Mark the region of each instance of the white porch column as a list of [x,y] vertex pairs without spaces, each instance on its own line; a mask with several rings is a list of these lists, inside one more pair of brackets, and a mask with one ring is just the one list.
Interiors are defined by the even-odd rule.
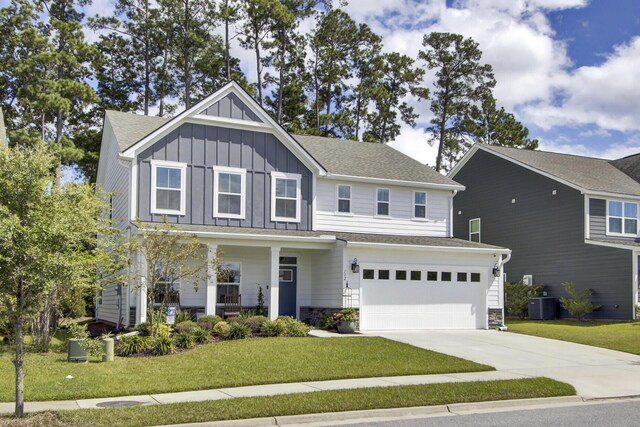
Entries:
[[139,285],[136,291],[136,325],[147,321],[147,279],[146,275],[147,269],[146,261],[139,253],[136,260],[137,266],[137,270],[139,277]]
[[280,247],[271,247],[270,270],[270,280],[269,297],[268,314],[270,320],[274,320],[278,317],[279,311],[279,267]]
[[206,294],[205,315],[216,315],[217,287],[217,276],[213,261],[217,255],[217,244],[209,243],[207,245],[207,251],[208,267],[206,285]]

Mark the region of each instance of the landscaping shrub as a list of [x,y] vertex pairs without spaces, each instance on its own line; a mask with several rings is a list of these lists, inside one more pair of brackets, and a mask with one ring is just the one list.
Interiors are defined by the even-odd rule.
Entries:
[[259,315],[255,315],[248,318],[242,322],[248,327],[252,334],[256,334],[260,332],[264,324],[268,322],[268,318],[264,316]]
[[116,353],[120,356],[130,356],[139,354],[148,351],[150,347],[150,338],[146,336],[136,335],[138,336],[124,336],[119,339],[115,348]]
[[189,334],[195,329],[199,327],[198,324],[190,320],[188,320],[174,325],[174,329],[178,334],[182,333]]
[[209,315],[205,316],[201,316],[197,323],[200,327],[206,331],[211,331],[218,322],[222,321],[221,317],[216,315]]
[[505,283],[505,308],[508,314],[514,316],[524,319],[528,317],[529,298],[541,297],[544,285],[527,285],[521,282],[518,283]]
[[312,328],[304,323],[296,320],[294,318],[287,316],[282,316],[273,321],[265,322],[261,332],[270,337],[279,337],[283,336],[294,337],[299,337],[306,336]]
[[590,302],[590,298],[592,295],[592,290],[587,288],[579,292],[575,290],[575,284],[572,282],[564,282],[562,285],[567,293],[572,297],[570,298],[560,298],[560,303],[562,307],[568,311],[570,315],[577,318],[581,321],[583,321],[586,315],[601,307],[601,306]]
[[199,344],[204,344],[208,342],[209,340],[209,333],[203,329],[199,327],[196,328],[191,331],[191,335],[196,343]]
[[193,320],[190,312],[181,310],[176,313],[174,324],[175,325],[177,325],[184,322],[191,321]]
[[223,321],[219,321],[221,322],[216,323],[213,329],[214,334],[221,338],[226,338],[229,334],[230,330],[230,326],[227,322]]
[[238,321],[239,322],[233,322],[229,325],[229,329],[228,333],[225,338],[232,340],[243,339],[247,337],[250,333],[249,327],[243,323]]
[[196,343],[194,338],[192,334],[183,332],[184,333],[177,333],[174,337],[175,347],[182,349],[188,349],[194,347]]
[[336,330],[337,326],[336,321],[333,315],[323,315],[320,319],[319,325],[321,329],[326,330]]
[[150,348],[151,353],[155,355],[165,355],[173,353],[175,349],[175,345],[173,340],[167,336],[158,336],[151,341]]
[[[155,323],[154,328],[155,331],[157,327],[158,335],[159,336],[169,337],[171,332],[171,328],[167,325],[163,323]],[[152,325],[146,322],[139,325],[134,329],[144,336],[151,336],[152,332]]]

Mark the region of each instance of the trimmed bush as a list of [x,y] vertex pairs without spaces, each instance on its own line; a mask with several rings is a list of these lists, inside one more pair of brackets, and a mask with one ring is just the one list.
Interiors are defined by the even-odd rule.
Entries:
[[150,338],[145,336],[135,335],[137,336],[124,336],[119,339],[115,348],[116,353],[120,356],[125,356],[123,357],[131,356],[143,353],[149,350],[150,346]]
[[601,306],[590,302],[590,298],[592,295],[592,290],[587,288],[579,292],[575,290],[575,286],[573,282],[564,282],[562,285],[567,293],[572,297],[570,298],[560,298],[560,303],[562,307],[568,311],[570,315],[577,318],[581,321],[583,321],[586,315],[601,307]]
[[175,345],[173,340],[167,336],[159,336],[151,340],[150,350],[152,354],[157,355],[165,355],[173,353],[175,349]]
[[192,333],[177,333],[174,337],[175,346],[180,349],[188,349],[194,347],[196,343]]
[[254,316],[244,319],[243,323],[248,327],[252,334],[255,334],[260,332],[264,324],[269,321],[267,317],[259,315]]
[[273,321],[274,322],[269,321],[265,323],[261,331],[266,335],[270,337],[279,337],[283,336],[294,337],[299,337],[306,336],[312,328],[304,323],[296,320],[294,318],[287,316],[282,316]]
[[198,324],[192,321],[188,320],[182,322],[175,325],[174,324],[174,329],[178,334],[182,333],[187,334],[191,333],[194,329],[198,328]]
[[226,338],[231,340],[244,339],[250,334],[250,330],[248,326],[243,323],[239,322],[232,322],[229,326],[229,331]]
[[[154,331],[157,326],[158,334],[156,335],[160,336],[169,337],[171,332],[171,328],[167,325],[163,323],[156,323],[153,327]],[[135,329],[137,331],[143,336],[151,336],[152,332],[152,325],[146,322],[138,325]]]
[[213,330],[214,326],[221,321],[222,321],[221,317],[216,315],[206,315],[208,316],[203,316],[198,319],[198,324],[202,329],[206,331],[210,331]]
[[219,321],[221,322],[216,323],[213,329],[214,334],[221,338],[226,339],[229,334],[230,330],[230,326],[227,322],[223,321]]
[[196,328],[191,331],[191,335],[196,343],[199,344],[204,344],[208,342],[209,340],[209,333],[203,329],[199,327]]
[[508,314],[523,319],[528,317],[529,298],[541,297],[544,285],[526,285],[521,282],[518,283],[505,283],[504,287],[505,291],[505,308]]

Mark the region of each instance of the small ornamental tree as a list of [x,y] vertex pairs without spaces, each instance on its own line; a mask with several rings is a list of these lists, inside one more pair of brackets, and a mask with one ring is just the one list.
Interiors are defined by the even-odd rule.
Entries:
[[[220,273],[219,250],[213,259],[208,260],[206,249],[202,243],[195,235],[185,235],[177,232],[174,225],[168,223],[165,217],[164,223],[151,225],[138,220],[135,221],[139,232],[130,242],[130,251],[135,260],[137,255],[142,262],[134,264],[134,270],[138,279],[136,280],[138,289],[142,286],[142,278],[144,278],[147,292],[148,322],[152,325],[151,335],[156,337],[161,320],[156,316],[155,304],[159,303],[159,313],[164,313],[168,302],[166,297],[169,290],[178,282],[183,286],[190,283],[197,292],[199,284],[207,279],[209,266],[215,274]],[[164,298],[158,299],[162,294]]]
[[519,319],[525,319],[528,315],[529,298],[538,297],[542,295],[543,285],[527,285],[521,282],[517,283],[505,283],[505,307],[509,315],[518,316]]
[[560,303],[562,307],[568,311],[571,316],[578,318],[578,320],[583,321],[585,316],[601,307],[600,305],[594,304],[589,300],[593,293],[591,289],[586,288],[578,292],[575,288],[575,284],[572,282],[564,282],[562,285],[567,293],[572,297],[570,298],[560,298]]
[[101,254],[95,243],[97,234],[108,236],[110,228],[98,219],[106,204],[91,185],[70,183],[59,186],[55,185],[58,162],[56,155],[41,142],[29,148],[16,147],[11,149],[0,147],[0,313],[6,313],[6,320],[12,333],[15,352],[14,362],[16,379],[15,396],[15,415],[21,418],[24,414],[24,335],[27,324],[45,310],[45,304],[57,304],[50,298],[94,286],[96,282],[96,265],[100,262]]

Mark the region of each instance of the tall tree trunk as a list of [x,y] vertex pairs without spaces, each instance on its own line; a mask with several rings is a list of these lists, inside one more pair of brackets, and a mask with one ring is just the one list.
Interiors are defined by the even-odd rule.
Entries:
[[261,63],[260,46],[257,35],[258,37],[257,31],[254,35],[255,47],[256,61],[256,65],[258,85],[258,101],[261,107],[263,106],[262,84],[261,71]]
[[186,41],[187,37],[190,30],[189,9],[189,0],[185,0],[184,22],[185,30],[185,38],[183,48],[184,62],[183,66],[185,91],[185,105],[186,109],[189,109],[191,105],[191,97],[190,93],[191,79],[189,51]]
[[20,279],[19,292],[19,306],[16,314],[15,335],[16,345],[14,365],[15,367],[15,413],[16,417],[24,417],[24,352],[23,329],[23,319],[22,315],[24,306],[24,292],[22,279]]
[[286,46],[286,32],[283,28],[281,31],[281,47],[280,52],[279,89],[278,97],[277,118],[278,123],[282,123],[283,109],[283,102],[285,81],[285,68]]
[[315,109],[316,125],[316,129],[320,132],[320,121],[319,112],[320,108],[319,103],[319,89],[318,72],[317,51],[314,64],[314,79],[315,101]]
[[358,142],[359,140],[359,127],[360,127],[362,98],[359,94],[357,97],[356,105],[356,109],[355,130],[355,138]]
[[443,114],[443,118],[440,123],[440,129],[439,144],[437,157],[436,164],[436,170],[438,173],[441,169],[442,163],[443,148],[445,143],[445,137],[446,133],[445,129],[446,123],[445,117]]
[[229,15],[228,0],[225,0],[224,6],[225,8],[225,69],[227,82],[231,79],[230,72],[230,54],[229,31],[229,22],[230,18]]
[[145,39],[145,50],[144,57],[145,55],[144,75],[145,73],[144,82],[144,114],[149,116],[150,94],[150,55],[149,36],[148,9],[149,1],[147,0],[145,3],[145,31],[144,35]]

